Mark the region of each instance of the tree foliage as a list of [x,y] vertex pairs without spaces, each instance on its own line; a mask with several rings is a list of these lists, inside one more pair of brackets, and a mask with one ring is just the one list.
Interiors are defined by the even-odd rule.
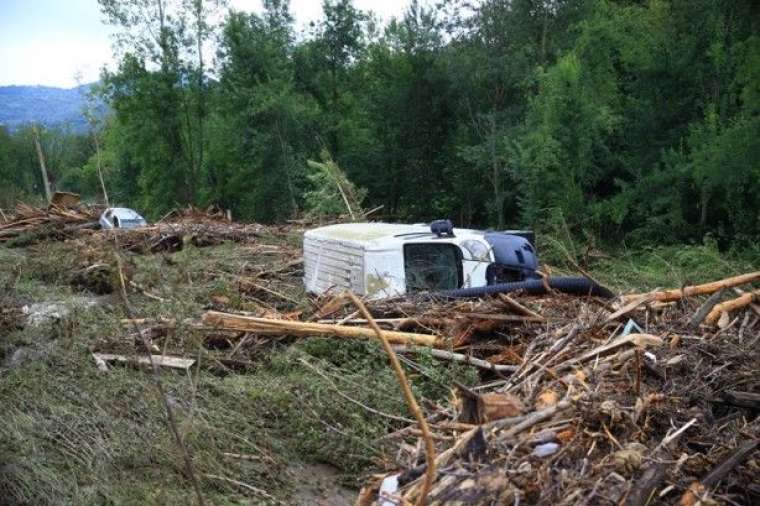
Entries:
[[[236,12],[210,0],[99,0],[107,21],[116,26],[118,70],[104,74],[102,89],[113,111],[98,139],[114,198],[155,217],[174,205],[215,203],[246,219],[281,221],[309,209],[338,210],[333,195],[324,195],[326,174],[308,166],[325,149],[353,184],[366,190],[365,207],[382,206],[386,219],[417,221],[449,216],[459,224],[487,227],[539,227],[561,216],[572,233],[591,235],[615,242],[700,242],[709,234],[722,245],[757,242],[760,229],[760,10],[751,0],[484,0],[475,4],[464,0],[446,0],[435,6],[412,0],[403,14],[381,26],[371,13],[361,11],[349,0],[324,0],[322,18],[296,34],[287,0],[266,0],[261,14]],[[0,164],[16,164],[21,171],[0,173],[8,198],[36,191],[35,161],[24,154],[24,131],[0,133]],[[54,177],[56,183],[96,196],[92,142],[83,142],[87,150],[75,171]]]

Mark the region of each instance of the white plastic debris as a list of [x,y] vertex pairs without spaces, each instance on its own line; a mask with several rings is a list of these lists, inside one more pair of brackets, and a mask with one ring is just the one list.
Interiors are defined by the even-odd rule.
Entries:
[[533,452],[533,456],[541,458],[549,456],[555,453],[559,450],[559,443],[550,442],[548,443],[540,444],[535,447]]
[[379,491],[380,506],[398,506],[400,503],[390,497],[394,496],[398,492],[398,481],[399,475],[395,474],[384,478],[381,484]]
[[621,335],[627,335],[631,333],[635,330],[639,333],[644,333],[643,329],[632,319],[629,318],[628,322],[627,322]]

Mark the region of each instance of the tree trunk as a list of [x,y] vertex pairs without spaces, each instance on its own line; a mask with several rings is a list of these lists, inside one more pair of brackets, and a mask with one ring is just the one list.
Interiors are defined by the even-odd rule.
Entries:
[[93,138],[95,145],[96,150],[96,154],[97,170],[100,183],[104,198],[104,202],[107,207],[111,207],[110,206],[109,200],[105,184],[102,170],[101,153],[100,146],[97,133],[93,129]]
[[38,158],[42,178],[47,201],[50,203],[52,198],[52,193],[45,162],[44,156],[40,142],[38,128],[34,124],[33,129],[34,141]]
[[709,203],[711,195],[708,189],[703,187],[701,193],[701,201],[700,218],[699,225],[703,227],[706,223],[708,214],[709,207]]

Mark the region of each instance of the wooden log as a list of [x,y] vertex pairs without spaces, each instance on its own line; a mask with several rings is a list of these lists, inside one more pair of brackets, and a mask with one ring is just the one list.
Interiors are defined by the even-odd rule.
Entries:
[[699,328],[699,326],[719,301],[724,291],[721,289],[710,296],[700,307],[690,320],[687,326],[693,331]]
[[521,304],[506,294],[498,294],[499,299],[512,309],[525,316],[533,317],[541,320],[542,316],[534,311]]
[[157,366],[185,370],[189,369],[195,362],[195,360],[181,357],[175,357],[163,355],[154,355],[150,358],[147,356],[136,356],[132,357],[124,355],[97,353],[92,353],[93,357],[97,364],[101,361],[105,363],[111,362],[130,363],[141,365],[150,365],[152,357],[152,363]]
[[[372,339],[377,338],[372,328],[324,324],[286,320],[253,317],[212,311],[207,311],[202,318],[203,322],[210,326],[222,329],[250,332],[262,335],[289,335],[299,337],[310,337],[314,336],[347,338],[354,339]],[[439,337],[434,335],[391,331],[383,331],[383,335],[393,344],[410,344],[437,347],[442,343]]]
[[555,370],[560,371],[580,362],[587,360],[629,343],[637,347],[656,346],[660,346],[664,343],[659,337],[648,334],[636,334],[621,335],[609,343],[598,347],[583,354],[578,357],[570,359],[556,366]]
[[760,440],[753,440],[745,443],[731,452],[731,454],[722,462],[718,465],[707,475],[701,480],[702,484],[708,487],[714,486],[724,478],[731,470],[742,462],[757,449],[760,444]]
[[[674,289],[662,291],[652,292],[655,301],[662,302],[676,301],[690,296],[711,294],[721,289],[726,289],[758,281],[760,280],[760,271],[748,273],[711,282],[703,284],[684,287],[683,289]],[[632,294],[624,296],[624,300],[632,300],[640,297],[644,294]]]
[[[751,303],[753,304],[750,304],[750,308],[759,316],[760,316],[760,304],[755,303]],[[737,292],[737,295],[742,295],[747,292],[745,292],[741,289],[737,287],[732,288],[736,294]]]
[[748,306],[754,302],[760,299],[760,290],[756,290],[756,291],[743,294],[739,297],[717,304],[710,312],[705,319],[705,323],[712,325],[716,324],[723,312],[728,312],[743,308]]

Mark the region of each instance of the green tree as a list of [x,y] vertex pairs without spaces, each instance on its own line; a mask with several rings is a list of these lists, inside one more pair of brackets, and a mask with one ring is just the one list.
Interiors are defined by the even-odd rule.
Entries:
[[292,19],[286,2],[266,1],[264,16],[231,12],[225,23],[220,49],[221,75],[216,101],[219,113],[213,117],[214,129],[211,158],[208,175],[209,191],[208,199],[236,209],[244,216],[265,221],[271,221],[293,215],[299,208],[303,192],[306,157],[318,148],[314,127],[318,111],[312,98],[297,90],[294,80]]
[[216,2],[155,0],[99,0],[101,9],[109,23],[120,28],[115,39],[119,66],[115,73],[104,72],[104,96],[109,100],[121,126],[121,132],[129,137],[129,158],[133,162],[129,167],[138,171],[137,179],[140,187],[140,200],[149,215],[155,216],[174,205],[198,202],[205,148],[205,120],[208,113],[206,104],[207,86],[203,48],[212,33],[207,19],[214,16]]

